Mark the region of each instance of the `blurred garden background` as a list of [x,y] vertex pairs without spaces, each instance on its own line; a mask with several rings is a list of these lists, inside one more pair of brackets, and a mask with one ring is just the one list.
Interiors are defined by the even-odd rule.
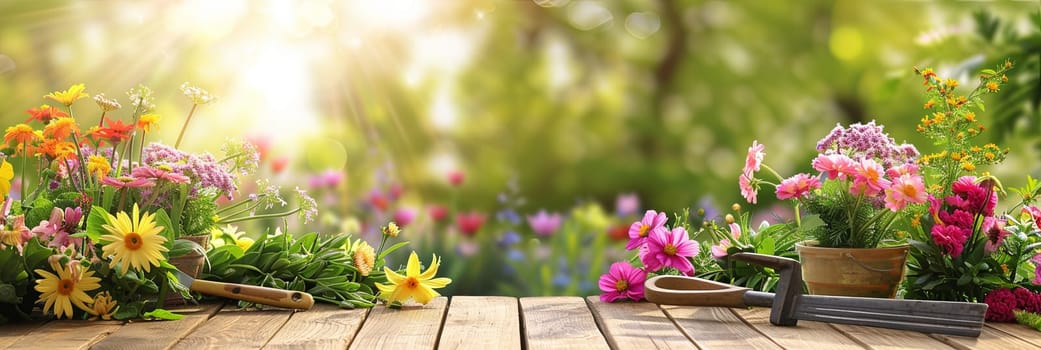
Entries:
[[[1038,1],[595,1],[579,0],[339,1],[327,0],[0,1],[0,118],[6,126],[24,121],[46,93],[84,82],[87,92],[125,100],[125,91],[141,84],[153,88],[161,117],[158,140],[172,144],[191,106],[177,88],[187,80],[219,97],[216,103],[200,107],[184,137],[184,150],[217,152],[228,137],[246,138],[260,145],[264,176],[288,189],[303,187],[319,200],[320,219],[308,225],[290,221],[290,233],[350,234],[379,245],[379,227],[395,220],[421,256],[444,254],[443,274],[455,280],[445,294],[597,295],[596,281],[610,263],[622,259],[628,226],[649,208],[672,213],[690,210],[695,220],[717,220],[740,200],[737,181],[747,147],[755,140],[768,145],[767,161],[784,174],[807,170],[816,141],[836,125],[877,120],[896,140],[923,144],[914,127],[923,115],[921,85],[912,67],[934,67],[940,75],[970,82],[975,71],[1010,59],[1017,65],[1002,93],[989,96],[980,119],[991,131],[987,136],[1013,150],[995,174],[1013,179],[1041,176],[1041,10]],[[75,105],[80,123],[89,124],[101,115],[93,104]],[[756,208],[758,220],[779,220],[765,197]],[[237,228],[247,235],[260,235],[279,222]]]

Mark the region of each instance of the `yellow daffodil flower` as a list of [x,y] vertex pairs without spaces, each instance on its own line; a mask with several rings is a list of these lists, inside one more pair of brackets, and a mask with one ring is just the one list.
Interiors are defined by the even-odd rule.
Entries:
[[435,254],[427,270],[420,274],[420,263],[417,255],[414,250],[410,256],[406,268],[405,275],[401,275],[387,267],[383,267],[390,285],[375,283],[380,292],[379,297],[390,302],[404,302],[411,299],[421,304],[427,304],[434,298],[441,295],[433,289],[446,287],[452,280],[448,278],[434,278],[441,262]]

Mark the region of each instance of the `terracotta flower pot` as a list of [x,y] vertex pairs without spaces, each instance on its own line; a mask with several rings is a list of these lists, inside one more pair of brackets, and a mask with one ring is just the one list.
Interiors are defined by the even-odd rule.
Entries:
[[796,244],[796,250],[800,257],[803,277],[810,294],[865,297],[893,298],[905,274],[906,260],[909,249],[908,245],[880,248],[828,248],[816,246],[816,242],[807,241]]
[[[183,272],[194,278],[198,277],[205,262],[206,256],[197,252],[193,252],[187,254],[170,258],[169,262]],[[208,251],[210,235],[201,235],[197,236],[186,236],[177,238],[194,242],[202,247],[203,251]],[[181,305],[185,304],[184,300],[179,294],[171,294],[166,296],[165,301],[165,305]]]

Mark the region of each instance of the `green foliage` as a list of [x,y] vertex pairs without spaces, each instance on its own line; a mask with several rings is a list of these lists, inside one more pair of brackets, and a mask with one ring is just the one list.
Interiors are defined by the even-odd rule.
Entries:
[[1014,310],[1013,313],[1017,322],[1017,323],[1025,325],[1035,329],[1041,332],[1041,315],[1034,313],[1022,310]]
[[[779,281],[779,274],[771,268],[748,263],[730,258],[731,255],[742,252],[763,254],[798,259],[795,244],[805,239],[804,230],[791,223],[769,225],[765,223],[753,230],[749,224],[749,213],[738,213],[736,220],[741,231],[740,236],[735,239],[728,226],[721,226],[712,221],[704,223],[700,230],[696,236],[707,235],[707,239],[701,241],[701,251],[694,260],[697,277],[749,288],[760,291],[774,292]],[[713,256],[710,245],[719,245],[724,238],[731,242],[731,246],[726,248],[726,256],[719,258]],[[812,217],[806,219],[803,228],[816,226]]]
[[810,230],[810,236],[816,239],[821,247],[846,248],[871,248],[876,247],[886,238],[890,236],[889,228],[884,226],[885,222],[879,219],[876,215],[885,215],[888,210],[876,208],[874,203],[865,203],[867,199],[862,196],[850,195],[846,184],[841,181],[824,181],[820,190],[803,201],[808,212],[817,214],[824,224]]
[[267,236],[258,240],[245,251],[234,245],[225,245],[210,250],[207,254],[210,264],[199,277],[210,280],[237,283],[308,292],[317,300],[338,305],[345,308],[374,306],[376,292],[375,283],[386,283],[386,277],[379,267],[384,264],[377,260],[376,267],[368,276],[362,276],[356,268],[350,255],[349,235],[321,236],[316,233],[309,233],[296,237],[286,234]]
[[0,248],[0,324],[13,320],[28,319],[38,294],[33,288],[35,277],[33,270],[39,268],[43,268],[49,255],[49,250],[41,245],[35,237],[27,242],[21,255],[13,245]]
[[176,233],[181,236],[188,235],[209,234],[211,228],[215,227],[215,217],[218,207],[216,202],[218,194],[214,192],[200,193],[198,200],[187,201],[180,219],[181,231]]

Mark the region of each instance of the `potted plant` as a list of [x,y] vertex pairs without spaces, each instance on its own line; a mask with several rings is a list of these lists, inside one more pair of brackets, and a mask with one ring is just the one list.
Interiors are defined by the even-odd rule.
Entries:
[[[910,204],[924,203],[927,198],[923,180],[915,162],[919,153],[913,145],[897,143],[883,131],[883,127],[872,122],[866,124],[854,124],[847,127],[838,126],[816,144],[817,155],[812,162],[812,167],[821,173],[815,175],[804,173],[785,178],[763,163],[765,146],[754,142],[748,153],[746,163],[739,180],[742,195],[751,203],[756,203],[759,186],[766,184],[775,186],[777,198],[795,203],[795,224],[812,239],[796,244],[808,290],[813,294],[877,297],[894,297],[904,274],[908,245],[900,242],[893,225],[908,212],[903,209]],[[755,173],[763,168],[778,180],[774,183],[758,178]],[[802,209],[811,215],[804,219]]]

